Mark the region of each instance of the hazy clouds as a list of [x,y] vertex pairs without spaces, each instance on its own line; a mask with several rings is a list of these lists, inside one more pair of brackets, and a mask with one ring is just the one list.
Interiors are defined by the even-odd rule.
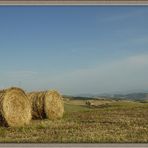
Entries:
[[134,55],[136,56],[131,56],[124,59],[112,61],[111,63],[99,64],[94,68],[90,69],[81,69],[68,73],[64,73],[61,75],[59,74],[55,79],[54,77],[52,82],[55,86],[56,87],[60,89],[64,92],[65,91],[68,93],[97,93],[123,91],[146,90],[148,87],[148,82],[147,84],[148,79],[147,74],[148,76],[148,55]]
[[49,73],[45,75],[39,72],[27,71],[19,71],[7,73],[7,80],[5,81],[9,81],[12,84],[16,85],[20,85],[25,89],[39,89],[54,88],[59,90],[63,93],[70,94],[72,94],[95,93],[93,94],[109,92],[107,93],[116,92],[122,92],[140,90],[147,90],[148,86],[148,54],[144,54],[146,55],[138,55],[130,56],[126,58],[123,58],[119,60],[113,60],[110,62],[100,64],[96,65],[92,68],[83,69],[79,69],[69,72],[65,72],[58,73],[54,76]]

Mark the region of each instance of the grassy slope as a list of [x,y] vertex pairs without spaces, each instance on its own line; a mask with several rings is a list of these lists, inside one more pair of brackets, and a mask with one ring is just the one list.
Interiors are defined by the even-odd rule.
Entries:
[[105,107],[96,108],[89,108],[81,104],[80,105],[73,101],[65,102],[65,109],[66,111],[64,115],[63,119],[57,121],[41,120],[33,120],[29,126],[22,128],[8,128],[0,127],[0,142],[47,142],[58,143],[85,142],[89,143],[94,142],[100,143],[109,142],[109,143],[114,142],[148,142],[148,103],[145,103],[121,101],[112,102]]

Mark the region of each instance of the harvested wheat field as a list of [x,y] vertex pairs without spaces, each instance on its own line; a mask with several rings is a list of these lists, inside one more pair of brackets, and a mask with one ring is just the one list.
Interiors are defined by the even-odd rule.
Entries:
[[23,126],[29,123],[31,119],[31,106],[29,101],[28,98],[23,90],[19,88],[13,87],[11,87],[11,88],[0,91],[0,124],[6,126],[14,127],[18,127]]
[[[32,120],[29,125],[24,127],[16,128],[11,127],[11,128],[0,127],[0,142],[33,143],[148,143],[148,102],[142,103],[138,101],[113,101],[107,106],[103,106],[95,108],[88,107],[85,103],[84,105],[79,104],[75,105],[72,101],[68,103],[64,103],[65,109],[64,115],[62,119],[58,120],[54,120],[54,121],[46,119],[42,120]],[[83,101],[86,102],[86,100]]]
[[54,90],[50,90],[48,91],[38,92],[34,92],[28,93],[28,97],[32,105],[32,114],[33,118],[38,118],[40,119],[47,118],[51,120],[62,118],[64,111],[64,105],[62,96],[56,91]]

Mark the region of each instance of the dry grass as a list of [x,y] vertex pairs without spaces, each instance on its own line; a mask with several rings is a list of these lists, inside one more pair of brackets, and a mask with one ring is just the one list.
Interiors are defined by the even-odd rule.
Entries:
[[0,142],[23,142],[55,143],[148,143],[148,103],[131,102],[123,101],[116,101],[111,104],[107,107],[98,108],[94,109],[86,107],[81,105],[67,104],[65,106],[65,112],[64,117],[60,120],[53,121],[47,120],[32,120],[29,126],[21,128],[6,128],[0,127]]
[[31,106],[29,102],[28,98],[25,93],[24,91],[19,88],[11,87],[13,88],[5,89],[7,90],[2,90],[0,94],[0,120],[1,125],[15,127],[23,126],[29,123],[31,119]]

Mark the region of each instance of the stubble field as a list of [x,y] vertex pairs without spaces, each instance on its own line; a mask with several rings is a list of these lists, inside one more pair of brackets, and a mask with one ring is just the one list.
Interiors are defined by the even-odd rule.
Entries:
[[64,117],[60,120],[50,121],[46,119],[44,120],[32,120],[30,124],[27,126],[19,128],[5,127],[0,127],[0,142],[3,143],[7,142],[16,143],[148,143],[148,102],[128,101],[102,100],[94,100],[94,103],[98,105],[94,106],[87,106],[85,100],[75,100],[69,99],[71,100],[65,100],[65,110]]

